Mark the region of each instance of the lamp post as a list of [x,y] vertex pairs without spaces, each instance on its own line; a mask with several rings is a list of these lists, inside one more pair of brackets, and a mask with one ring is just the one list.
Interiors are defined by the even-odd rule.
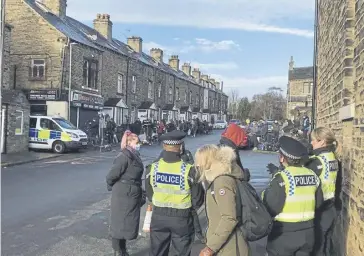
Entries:
[[69,50],[69,83],[68,90],[69,88],[68,97],[68,120],[71,121],[71,111],[72,93],[71,89],[72,87],[72,59],[73,45],[77,45],[77,43],[73,42],[74,43],[70,43]]

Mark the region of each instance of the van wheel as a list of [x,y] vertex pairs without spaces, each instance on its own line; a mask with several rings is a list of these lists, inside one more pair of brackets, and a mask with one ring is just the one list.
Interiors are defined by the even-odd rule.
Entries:
[[55,141],[53,144],[52,148],[54,153],[56,153],[60,154],[64,153],[66,149],[65,144],[61,141]]

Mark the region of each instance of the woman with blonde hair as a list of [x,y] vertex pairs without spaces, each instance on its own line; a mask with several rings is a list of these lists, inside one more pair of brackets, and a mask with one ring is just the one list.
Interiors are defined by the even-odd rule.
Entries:
[[[205,206],[208,222],[208,228],[206,236],[206,247],[200,252],[200,256],[209,256],[213,255],[222,256],[246,256],[250,255],[250,251],[249,246],[241,231],[237,226],[239,222],[237,215],[237,198],[236,193],[239,193],[236,181],[236,179],[244,180],[244,174],[236,161],[236,155],[233,148],[226,146],[207,145],[198,149],[195,155],[195,164],[200,176],[200,181],[207,184],[207,188],[205,202]],[[213,182],[213,192],[211,187]]]
[[319,256],[331,255],[331,241],[334,228],[334,224],[338,214],[337,212],[341,210],[341,201],[340,197],[342,176],[341,165],[339,160],[340,154],[338,146],[339,146],[333,131],[325,127],[317,127],[311,133],[311,142],[313,155],[305,166],[312,170],[320,177],[324,200],[324,202],[320,208],[316,211],[315,224],[316,234],[314,255]]
[[126,240],[132,240],[137,238],[139,229],[140,215],[140,208],[145,202],[145,197],[143,197],[142,184],[142,180],[141,180],[144,169],[142,161],[139,154],[140,143],[137,135],[127,130],[122,137],[121,146],[121,151],[114,161],[113,165],[106,178],[107,185],[109,191],[112,191],[111,202],[110,227],[110,231],[112,239],[112,246],[114,250],[114,255],[123,256],[127,256],[129,255],[126,248]]

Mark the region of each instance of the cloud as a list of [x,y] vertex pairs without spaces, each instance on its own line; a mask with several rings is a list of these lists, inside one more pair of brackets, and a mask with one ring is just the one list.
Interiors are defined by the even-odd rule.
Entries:
[[197,63],[193,62],[192,61],[191,66],[198,68],[203,72],[208,72],[206,73],[214,72],[222,70],[226,71],[235,70],[239,69],[239,65],[237,63],[233,62],[229,62],[213,63]]
[[197,38],[192,41],[178,39],[176,45],[172,46],[165,46],[155,42],[147,42],[143,43],[143,48],[147,53],[153,48],[159,48],[163,50],[167,55],[182,53],[186,53],[194,51],[204,52],[206,53],[218,51],[241,50],[240,45],[235,42],[231,40],[213,41],[207,39],[201,38]]
[[278,87],[282,89],[284,95],[287,89],[288,77],[286,76],[277,76],[257,77],[253,78],[241,77],[228,77],[223,75],[217,74],[211,74],[211,77],[224,82],[224,92],[228,94],[233,90],[238,90],[240,97],[247,97],[252,98],[256,94],[263,93],[267,92],[270,87]]
[[[303,21],[312,23],[314,15],[314,0],[227,0],[223,1],[219,0],[188,0],[180,1],[158,0],[158,2],[147,0],[130,1],[110,0],[73,0],[68,3],[68,14],[80,20],[93,20],[98,12],[109,13],[113,22],[145,24],[151,25],[178,26],[214,29],[228,29],[246,31],[255,31],[295,35],[305,37],[312,37],[314,33],[310,30],[304,29],[294,27],[294,21]],[[278,24],[287,24],[288,21],[293,27],[282,27]]]

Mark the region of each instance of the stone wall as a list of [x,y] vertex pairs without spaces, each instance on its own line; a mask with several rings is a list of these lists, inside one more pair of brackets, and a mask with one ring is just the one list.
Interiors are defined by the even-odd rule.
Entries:
[[[28,150],[29,132],[29,123],[30,107],[25,95],[21,91],[17,90],[2,90],[2,107],[6,109],[5,131],[6,139],[6,153],[15,153],[24,151]],[[19,120],[22,114],[22,128],[19,124],[21,123]],[[17,124],[17,117],[18,119],[18,125]]]
[[2,80],[3,78],[2,85],[2,89],[8,89],[13,86],[11,77],[12,75],[11,64],[10,55],[11,35],[11,26],[9,25],[5,25],[4,38],[4,43],[3,62],[3,75]]
[[318,68],[317,95],[317,126],[323,126],[330,127],[335,133],[342,147],[342,157],[344,175],[343,198],[343,208],[341,222],[345,231],[335,234],[343,239],[344,255],[353,256],[362,255],[364,251],[364,241],[363,237],[364,231],[364,191],[362,187],[364,180],[364,161],[363,157],[364,149],[364,131],[363,127],[364,109],[363,72],[362,68],[363,62],[364,6],[362,1],[348,0],[322,0],[319,7],[318,40],[318,49],[317,64]]
[[[63,36],[60,32],[50,25],[21,0],[6,0],[6,22],[12,26],[12,38],[11,53],[12,65],[16,65],[16,88],[22,89],[39,88],[59,88],[61,82],[62,62],[61,54],[64,44],[62,40]],[[37,58],[44,59],[46,63],[45,74],[45,78],[36,80],[30,79],[30,72],[31,60]]]

